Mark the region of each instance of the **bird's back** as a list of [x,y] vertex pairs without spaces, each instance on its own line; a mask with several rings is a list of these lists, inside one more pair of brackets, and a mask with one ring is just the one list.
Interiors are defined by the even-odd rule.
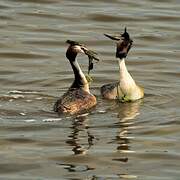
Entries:
[[122,93],[119,87],[119,82],[116,82],[112,83],[106,84],[101,87],[101,95],[104,97],[102,98],[109,99],[118,99],[118,97],[122,96]]
[[77,114],[78,113],[86,111],[96,105],[96,97],[93,95],[87,92],[82,89],[70,89],[58,100],[57,101],[54,106],[54,111],[61,113]]

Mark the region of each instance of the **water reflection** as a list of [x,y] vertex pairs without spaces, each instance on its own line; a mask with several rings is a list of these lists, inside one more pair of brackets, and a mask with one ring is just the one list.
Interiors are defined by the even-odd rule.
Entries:
[[[121,151],[122,152],[130,152],[130,139],[134,138],[130,136],[130,132],[129,130],[134,127],[134,119],[140,114],[139,110],[141,105],[143,101],[144,100],[139,100],[131,103],[125,103],[121,105],[119,109],[118,116],[119,122],[115,123],[120,127],[117,133],[116,140],[116,141],[118,145],[117,150]],[[126,160],[127,162],[127,159]]]
[[126,121],[134,119],[139,115],[140,115],[139,109],[140,111],[140,105],[142,105],[143,101],[143,99],[140,99],[140,100],[133,102],[129,103],[125,103],[121,106],[120,106],[118,114],[118,116],[120,120],[120,122],[128,122]]
[[85,172],[90,170],[94,170],[94,168],[92,168],[87,165],[78,165],[70,164],[66,163],[68,164],[64,164],[60,163],[62,164],[58,164],[65,167],[63,168],[66,169],[70,172]]
[[[72,150],[75,155],[80,154],[86,154],[86,152],[90,149],[93,144],[93,140],[96,138],[90,133],[89,129],[88,120],[87,116],[79,116],[77,117],[72,122],[72,131],[70,135],[68,136],[68,140],[65,142],[67,143],[71,146],[73,147]],[[85,141],[87,142],[84,142]]]

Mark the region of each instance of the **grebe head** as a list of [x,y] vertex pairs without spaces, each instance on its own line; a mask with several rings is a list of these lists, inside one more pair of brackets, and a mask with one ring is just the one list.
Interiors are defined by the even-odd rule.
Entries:
[[66,57],[71,61],[75,61],[75,59],[78,53],[83,53],[87,55],[89,59],[89,63],[88,72],[92,69],[93,69],[93,60],[99,61],[99,58],[97,57],[97,53],[93,51],[88,49],[86,46],[75,41],[69,40],[68,40],[65,42],[69,44],[69,46],[66,52]]
[[113,40],[117,41],[116,56],[116,57],[121,59],[126,58],[127,55],[132,45],[133,41],[130,37],[127,31],[126,26],[123,34],[120,35],[122,36],[113,36],[105,34],[104,35],[109,38]]
[[69,46],[66,52],[66,57],[71,61],[75,61],[75,59],[78,53],[83,53],[85,52],[81,49],[82,45],[79,43],[74,41],[68,40],[65,42],[69,44]]

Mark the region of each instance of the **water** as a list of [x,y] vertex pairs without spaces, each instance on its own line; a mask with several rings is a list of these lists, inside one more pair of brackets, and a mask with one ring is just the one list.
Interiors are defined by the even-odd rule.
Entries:
[[[179,33],[180,25],[180,3],[176,0],[167,0],[161,1],[147,0],[143,1],[123,0],[106,1],[98,0],[90,1],[36,0],[0,0],[0,7],[0,81],[1,86],[0,91],[0,140],[1,144],[0,151],[0,179],[16,180],[59,179],[77,180],[84,179],[100,180],[111,179],[174,180],[179,179],[180,174],[179,169],[180,155],[179,150],[180,124],[179,120],[180,116],[180,82],[179,61],[180,37]],[[71,68],[65,57],[66,46],[65,42],[68,38],[85,44],[90,48],[97,51],[101,60],[95,67],[92,74],[94,80],[91,86],[92,93],[96,95],[98,100],[98,106],[91,112],[78,117],[60,117],[51,110],[57,98],[65,92],[73,80],[73,76]],[[127,59],[127,66],[136,81],[145,87],[145,99],[133,103],[119,104],[114,101],[102,100],[99,91],[99,87],[106,83],[116,81],[118,77],[118,65],[115,56],[115,44],[104,36],[103,33],[116,34],[123,32],[125,25],[134,41],[133,47],[130,52]],[[86,74],[87,72],[87,57],[80,55],[78,60]]]

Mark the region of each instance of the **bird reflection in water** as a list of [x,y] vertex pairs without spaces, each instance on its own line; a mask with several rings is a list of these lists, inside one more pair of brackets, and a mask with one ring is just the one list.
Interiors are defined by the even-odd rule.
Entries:
[[120,105],[118,115],[118,119],[119,119],[118,123],[115,124],[120,127],[116,137],[116,141],[118,144],[117,150],[118,150],[121,152],[132,152],[130,149],[129,142],[130,144],[130,139],[134,138],[130,136],[130,129],[131,129],[135,128],[134,123],[135,123],[134,119],[140,114],[139,109],[140,111],[140,107],[142,104],[143,100],[139,100],[134,102],[128,103],[124,103]]
[[[68,140],[65,142],[67,143],[71,146],[73,147],[72,150],[75,155],[82,154],[86,154],[86,152],[90,149],[93,144],[93,142],[95,138],[90,132],[89,129],[88,120],[87,116],[77,116],[75,120],[72,121],[72,133],[68,136]],[[83,141],[85,140],[86,142]]]

